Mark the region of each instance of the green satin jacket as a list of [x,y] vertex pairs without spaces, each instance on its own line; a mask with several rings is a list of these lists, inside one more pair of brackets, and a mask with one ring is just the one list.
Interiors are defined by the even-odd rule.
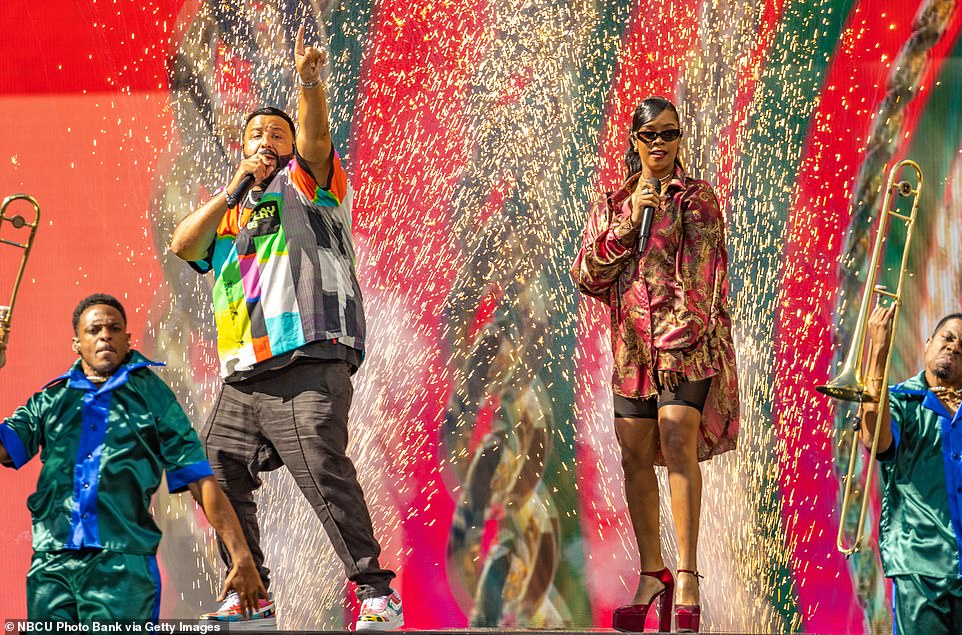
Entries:
[[962,409],[952,416],[934,393],[930,392],[923,373],[891,388],[889,392],[890,410],[892,416],[893,446],[879,455],[883,489],[879,542],[884,571],[887,576],[915,574],[947,579],[962,578],[962,541],[962,515]]
[[155,554],[161,534],[149,511],[150,500],[166,471],[168,488],[172,493],[187,489],[188,485],[212,473],[199,439],[171,389],[147,366],[162,366],[133,350],[129,358],[105,383],[97,385],[86,379],[78,360],[68,372],[50,382],[0,425],[0,441],[18,469],[39,452],[42,466],[36,491],[26,501],[33,518],[33,550],[45,552],[68,549],[99,548],[126,553]]

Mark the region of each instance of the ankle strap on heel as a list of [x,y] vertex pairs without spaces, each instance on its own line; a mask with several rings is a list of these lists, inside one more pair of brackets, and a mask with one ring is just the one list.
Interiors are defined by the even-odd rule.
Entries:
[[673,588],[674,584],[674,579],[671,573],[671,570],[666,567],[660,570],[654,571],[646,571],[640,572],[640,576],[646,576],[655,578],[667,587]]
[[676,570],[678,574],[685,573],[693,575],[697,579],[704,579],[705,577],[696,570],[682,569],[680,568]]

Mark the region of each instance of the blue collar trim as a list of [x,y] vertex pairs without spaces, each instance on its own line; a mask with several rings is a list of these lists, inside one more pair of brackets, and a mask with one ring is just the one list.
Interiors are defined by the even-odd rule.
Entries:
[[167,365],[162,362],[156,362],[148,359],[136,350],[132,350],[130,360],[125,364],[119,367],[104,384],[95,384],[88,379],[84,373],[79,358],[66,372],[43,385],[44,389],[64,380],[68,381],[68,388],[95,392],[113,390],[125,384],[129,378],[130,373],[143,367],[163,367]]
[[65,379],[69,382],[66,388],[84,391],[82,411],[80,440],[78,446],[73,473],[74,477],[74,490],[69,537],[65,549],[102,548],[97,509],[97,500],[101,462],[108,426],[113,391],[125,385],[134,371],[150,366],[163,366],[164,364],[150,361],[134,350],[130,362],[122,366],[103,384],[94,384],[85,376],[78,360],[67,373],[52,381],[49,385]]

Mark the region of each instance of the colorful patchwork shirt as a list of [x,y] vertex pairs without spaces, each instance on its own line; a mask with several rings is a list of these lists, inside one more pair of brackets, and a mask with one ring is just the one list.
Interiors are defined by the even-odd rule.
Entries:
[[330,182],[322,187],[296,157],[276,175],[255,205],[251,200],[225,212],[205,260],[190,263],[199,273],[214,272],[213,300],[222,377],[226,378],[254,369],[255,365],[313,342],[330,341],[364,352],[365,322],[361,292],[356,276],[351,210],[352,196],[340,158],[333,154]]
[[879,456],[883,492],[879,534],[879,544],[885,575],[890,576],[915,574],[945,579],[962,577],[962,436],[962,408],[952,416],[934,392],[930,392],[923,373],[889,389],[889,400],[893,437],[893,445]]
[[191,483],[213,474],[198,437],[172,391],[148,366],[160,366],[133,350],[129,360],[104,383],[95,385],[86,378],[78,360],[67,373],[51,381],[0,425],[0,440],[17,469],[39,452],[42,466],[36,491],[26,501],[33,518],[33,546],[36,552],[101,548],[117,552],[153,555],[162,536],[149,511],[150,501],[165,471],[169,492],[185,491]]
[[657,370],[677,370],[686,382],[714,377],[703,417],[698,448],[699,460],[734,448],[740,417],[735,355],[727,303],[727,252],[724,237],[724,219],[713,191],[705,181],[690,178],[678,167],[663,193],[663,203],[654,213],[649,238],[643,253],[638,254],[639,230],[630,225],[630,196],[641,174],[633,175],[620,190],[609,194],[590,209],[581,247],[570,272],[580,291],[607,304],[610,309],[614,393],[630,398],[648,398],[658,395]]

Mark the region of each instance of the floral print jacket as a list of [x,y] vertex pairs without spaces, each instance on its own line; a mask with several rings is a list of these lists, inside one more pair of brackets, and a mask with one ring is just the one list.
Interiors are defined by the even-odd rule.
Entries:
[[645,398],[658,395],[657,370],[677,370],[687,382],[714,377],[704,413],[699,459],[733,449],[737,433],[739,404],[735,356],[728,310],[727,253],[724,236],[724,219],[712,188],[705,181],[689,178],[678,165],[663,193],[663,203],[654,213],[649,239],[643,253],[638,253],[639,231],[630,224],[630,196],[641,174],[632,175],[621,189],[609,194],[590,210],[581,247],[572,268],[573,279],[582,292],[604,302],[610,307],[614,392],[628,398]]

